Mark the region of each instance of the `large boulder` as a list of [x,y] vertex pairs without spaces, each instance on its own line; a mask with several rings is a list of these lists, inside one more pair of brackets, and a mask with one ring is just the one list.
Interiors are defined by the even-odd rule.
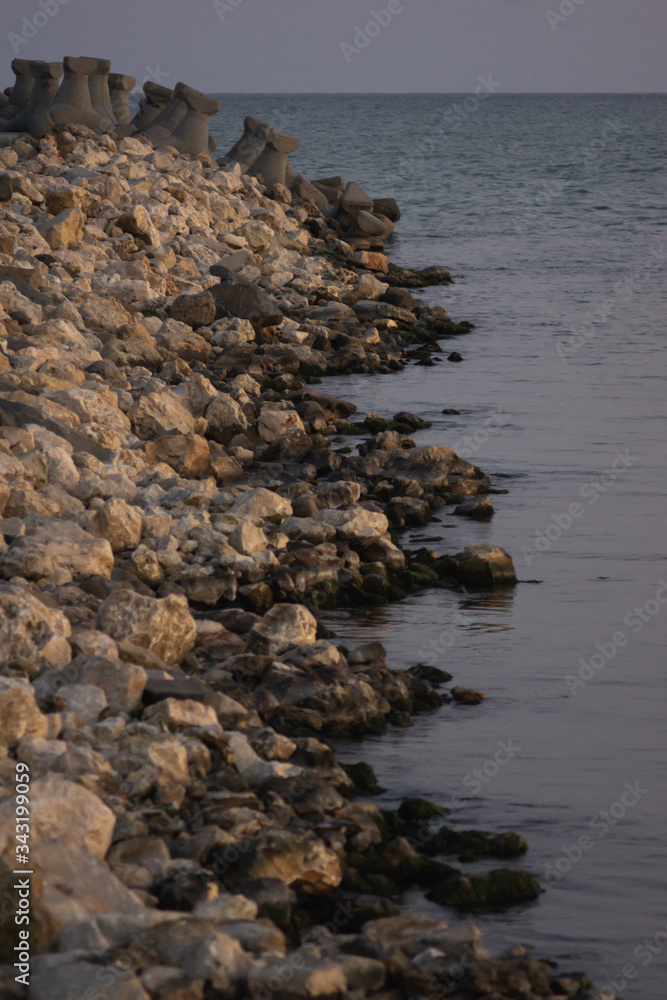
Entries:
[[110,870],[104,861],[76,843],[58,840],[45,842],[34,848],[30,855],[32,866],[42,885],[42,908],[48,921],[52,921],[62,929],[71,927],[100,914],[137,911],[140,907],[139,899]]
[[224,282],[211,289],[216,305],[216,318],[235,317],[249,320],[256,330],[269,326],[279,325],[283,319],[283,315],[275,299],[256,285],[250,283],[230,282]]
[[460,553],[452,557],[444,557],[440,562],[442,570],[467,585],[484,588],[499,585],[511,585],[517,582],[516,573],[512,558],[503,548],[486,544],[469,545]]
[[99,628],[117,640],[127,639],[139,647],[147,649],[168,664],[178,665],[195,644],[196,634],[195,621],[190,613],[187,598],[179,595],[170,595],[162,599],[141,595],[130,589],[118,588],[100,606],[97,617]]
[[297,411],[287,407],[281,403],[268,403],[261,407],[258,424],[258,432],[264,442],[270,443],[279,439],[294,430],[304,432],[304,425]]
[[100,965],[85,961],[66,961],[53,967],[46,965],[38,967],[33,973],[30,980],[30,1000],[70,1000],[75,997],[95,997],[95,1000],[150,1000],[149,995],[143,988],[139,979],[131,972],[112,967],[107,969]]
[[31,663],[34,667],[65,666],[71,660],[71,648],[68,641],[71,631],[69,619],[59,610],[50,607],[28,590],[11,584],[2,584],[0,588],[0,667],[7,666],[13,661],[23,659]]
[[292,505],[290,501],[273,492],[262,487],[258,487],[243,493],[233,504],[229,512],[238,517],[250,516],[263,519],[289,517],[292,513]]
[[167,434],[175,432],[188,435],[194,433],[195,427],[195,419],[192,414],[175,394],[168,390],[158,392],[150,392],[140,397],[127,412],[135,432],[141,440],[147,440]]
[[80,241],[83,235],[83,227],[87,219],[79,207],[72,207],[61,212],[37,228],[39,232],[53,250],[67,248],[73,243]]
[[36,704],[34,693],[28,681],[23,679],[0,677],[0,746],[13,747],[26,735],[43,736],[47,731],[48,721]]
[[[122,711],[128,713],[135,711],[141,703],[143,692],[147,682],[147,674],[143,667],[113,659],[100,655],[80,655],[72,663],[66,672],[69,679],[81,685],[92,686],[102,691],[110,708],[116,713]],[[57,684],[57,674],[54,679]]]
[[106,538],[114,552],[118,552],[136,548],[141,541],[142,521],[141,512],[121,498],[111,498],[97,513],[97,525],[101,535]]
[[[94,857],[103,858],[110,846],[116,819],[115,814],[97,795],[77,783],[54,775],[31,783],[30,799],[31,827],[30,835],[32,848],[36,848],[44,842],[56,840],[71,843],[74,833],[78,845],[85,847]],[[0,802],[0,857],[13,856],[16,821],[14,800],[10,797]]]
[[200,362],[204,363],[209,359],[211,352],[210,346],[206,339],[196,333],[185,323],[172,319],[165,321],[156,335],[156,343],[158,347],[163,348],[178,356],[187,362]]
[[193,294],[182,294],[177,297],[169,308],[170,315],[173,319],[185,324],[194,329],[204,326],[208,326],[215,320],[216,310],[216,303],[210,291],[207,289]]
[[106,539],[94,538],[73,522],[39,516],[27,520],[25,535],[15,538],[7,549],[0,557],[0,573],[7,578],[17,576],[32,580],[62,584],[95,575],[109,579],[114,563],[112,548]]
[[245,432],[248,428],[248,421],[239,403],[229,394],[221,393],[213,399],[207,408],[205,414],[208,425],[208,436],[223,445],[229,443],[235,435]]
[[361,507],[348,510],[327,509],[319,512],[315,520],[335,528],[339,537],[345,541],[363,546],[369,545],[385,534],[388,530],[388,519],[384,514],[367,510]]
[[340,862],[336,854],[320,840],[308,834],[301,835],[280,829],[271,829],[262,834],[248,861],[247,874],[252,878],[276,878],[309,894],[325,893],[337,887],[343,878]]
[[317,630],[317,621],[308,609],[303,605],[285,604],[276,604],[251,630],[248,637],[248,651],[263,655],[278,655],[293,647],[315,642]]

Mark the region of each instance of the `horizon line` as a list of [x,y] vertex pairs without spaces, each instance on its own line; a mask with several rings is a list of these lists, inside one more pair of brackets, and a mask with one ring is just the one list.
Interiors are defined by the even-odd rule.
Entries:
[[[296,91],[252,91],[208,90],[207,93],[235,96],[265,96],[269,97],[286,96],[416,96],[470,96],[471,90],[453,91]],[[667,96],[667,90],[659,91],[508,91],[488,95],[489,98],[509,96],[582,96],[597,96],[601,97],[612,96]]]

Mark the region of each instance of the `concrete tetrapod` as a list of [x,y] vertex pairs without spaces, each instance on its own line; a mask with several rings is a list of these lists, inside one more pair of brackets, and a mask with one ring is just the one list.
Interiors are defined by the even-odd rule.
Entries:
[[227,154],[219,163],[223,164],[230,161],[239,163],[243,172],[247,172],[248,168],[258,159],[273,133],[271,126],[251,116],[247,116],[244,120],[244,131],[242,136]]
[[11,63],[11,67],[16,77],[14,85],[9,96],[9,101],[0,113],[0,118],[12,119],[25,109],[34,84],[34,79],[31,69],[31,61],[24,59],[15,58]]
[[261,154],[250,167],[249,173],[255,176],[261,176],[266,186],[270,187],[276,184],[285,184],[286,180],[287,162],[288,155],[296,151],[300,145],[299,140],[282,131],[274,129]]
[[89,76],[97,71],[97,59],[66,56],[64,60],[64,77],[57,95],[53,103],[51,117],[53,125],[80,124],[99,131],[102,127],[102,122],[99,115],[93,108],[90,97]]
[[143,86],[144,95],[140,101],[138,110],[130,122],[123,125],[118,131],[124,135],[132,135],[144,129],[153,122],[173,97],[173,90],[151,81],[145,81]]
[[175,147],[180,153],[187,153],[192,156],[209,152],[209,132],[210,118],[220,110],[220,102],[215,99],[184,84],[178,83],[175,91],[185,103],[186,111],[171,135],[156,143],[157,146],[167,145]]
[[111,63],[108,59],[95,58],[91,60],[97,65],[95,69],[89,76],[89,90],[91,102],[94,110],[99,115],[103,129],[108,129],[117,124],[112,105],[108,81]]
[[171,98],[149,125],[139,131],[148,138],[155,146],[163,140],[172,135],[187,111],[187,106],[182,96],[183,84],[177,83]]
[[129,124],[132,119],[132,115],[129,104],[129,95],[136,84],[136,78],[131,76],[117,73],[110,73],[108,80],[109,90],[112,108],[115,119],[118,124]]
[[4,131],[27,132],[35,138],[42,138],[51,133],[51,107],[59,89],[59,81],[63,73],[63,62],[49,62],[35,61],[30,64],[34,81],[30,97],[25,108],[19,115],[5,123],[0,124],[0,130]]

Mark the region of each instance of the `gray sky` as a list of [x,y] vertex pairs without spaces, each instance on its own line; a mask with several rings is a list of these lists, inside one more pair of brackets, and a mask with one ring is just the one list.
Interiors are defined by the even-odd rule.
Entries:
[[489,73],[507,92],[634,92],[667,90],[667,0],[375,0],[156,0],[1,0],[6,85],[11,82],[10,62],[13,57],[52,59],[79,54],[111,58],[114,71],[129,73],[141,79],[149,75],[171,87],[180,78],[199,89],[212,92],[470,92]]

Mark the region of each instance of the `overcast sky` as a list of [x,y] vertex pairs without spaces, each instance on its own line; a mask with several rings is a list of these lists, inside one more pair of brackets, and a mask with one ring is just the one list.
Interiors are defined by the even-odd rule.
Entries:
[[6,85],[12,81],[9,64],[14,55],[45,60],[80,54],[111,58],[114,71],[130,73],[141,80],[149,76],[172,87],[179,79],[207,92],[470,92],[482,76],[492,75],[505,92],[635,92],[667,90],[667,0],[375,0],[107,0],[0,0],[3,25]]

